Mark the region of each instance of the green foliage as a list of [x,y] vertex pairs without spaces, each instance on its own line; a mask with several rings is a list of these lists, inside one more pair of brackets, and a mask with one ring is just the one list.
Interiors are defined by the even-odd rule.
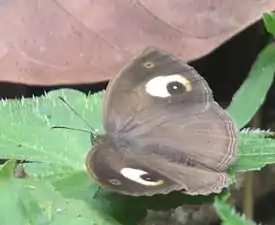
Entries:
[[263,20],[267,31],[274,36],[275,36],[275,13],[263,13]]
[[272,43],[263,49],[261,53],[258,56],[250,71],[249,75],[243,84],[235,94],[232,101],[227,110],[238,126],[238,128],[241,128],[247,124],[251,119],[263,103],[265,99],[267,93],[272,83],[274,78],[275,64],[275,43]]
[[239,158],[232,168],[235,171],[246,171],[259,170],[265,166],[265,165],[274,163],[275,153],[275,139],[271,138],[274,136],[274,132],[267,131],[263,131],[258,129],[245,129],[241,131],[238,146]]
[[0,169],[0,184],[1,188],[0,197],[1,198],[0,205],[0,216],[2,225],[7,225],[11,224],[16,225],[28,224],[39,225],[45,225],[49,224],[53,225],[68,224],[74,225],[77,224],[85,225],[98,224],[104,224],[108,225],[119,224],[113,219],[105,215],[101,215],[101,212],[93,206],[79,200],[62,197],[60,193],[54,189],[52,185],[42,181],[29,178],[30,179],[14,179],[13,174],[15,164],[15,160],[10,160]]
[[[164,210],[176,207],[183,204],[198,204],[213,201],[213,196],[206,196],[192,197],[177,193],[172,193],[168,195],[162,195],[151,197],[131,197],[108,192],[103,190],[98,192],[98,185],[88,176],[85,166],[85,159],[87,152],[91,149],[90,134],[68,129],[52,129],[53,126],[57,125],[87,130],[91,129],[73,113],[66,106],[59,98],[61,96],[69,102],[81,115],[86,120],[100,133],[103,132],[100,114],[100,106],[104,92],[87,96],[77,91],[67,89],[63,89],[58,91],[53,91],[41,97],[30,99],[2,101],[0,105],[0,111],[2,116],[1,125],[2,128],[0,138],[1,143],[0,148],[0,158],[12,158],[28,160],[35,162],[24,164],[24,168],[33,180],[26,179],[26,182],[33,182],[37,185],[43,185],[41,194],[45,194],[47,189],[54,190],[57,195],[65,201],[74,199],[83,204],[89,204],[91,212],[94,216],[94,220],[104,219],[109,222],[109,217],[122,224],[134,224],[146,215],[146,209]],[[236,171],[260,169],[266,164],[275,162],[275,153],[272,152],[272,148],[275,148],[275,140],[266,138],[273,133],[269,132],[246,131],[248,132],[240,132],[239,161],[233,166]],[[5,191],[9,192],[13,188],[9,188]],[[16,181],[18,185],[22,183]]]
[[242,216],[237,213],[236,213],[235,209],[234,209],[223,200],[217,197],[215,199],[214,206],[216,210],[217,213],[222,220],[222,225],[255,225],[254,223],[245,219],[244,215],[242,215]]
[[[185,204],[197,204],[213,202],[219,216],[226,225],[250,224],[244,217],[237,214],[225,201],[226,190],[219,195],[201,196],[189,196],[176,192],[166,195],[158,195],[151,197],[132,197],[109,192],[105,190],[99,190],[99,186],[90,178],[86,171],[85,164],[85,158],[91,147],[90,134],[91,128],[65,105],[59,98],[63,97],[100,135],[104,133],[100,114],[104,91],[90,96],[77,91],[66,89],[62,89],[57,91],[53,91],[40,97],[35,97],[31,99],[11,100],[1,100],[0,105],[1,118],[0,123],[0,158],[6,159],[15,159],[31,161],[31,163],[24,163],[24,167],[28,175],[27,179],[18,179],[13,176],[13,170],[15,166],[15,160],[10,160],[0,168],[0,208],[1,224],[33,224],[37,225],[72,224],[82,225],[89,224],[121,224],[134,225],[146,216],[146,209],[167,210]],[[272,83],[275,69],[275,44],[270,44],[260,53],[247,78],[235,95],[228,109],[229,113],[236,122],[239,128],[243,127],[253,116],[262,104]],[[275,140],[271,138],[275,134],[269,131],[251,130],[246,129],[239,132],[238,145],[238,160],[230,170],[233,174],[239,171],[261,170],[264,166],[275,162]],[[53,126],[58,126],[86,130],[87,133],[68,129],[52,129]],[[264,16],[265,23],[274,24],[274,14],[270,17]]]

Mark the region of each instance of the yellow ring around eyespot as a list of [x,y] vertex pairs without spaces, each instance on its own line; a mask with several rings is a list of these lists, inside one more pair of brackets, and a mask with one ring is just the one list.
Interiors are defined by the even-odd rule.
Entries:
[[192,86],[190,81],[187,79],[183,77],[182,77],[181,81],[182,80],[181,82],[184,86],[186,88],[186,92],[187,90],[188,92],[192,90]]
[[113,185],[118,186],[122,185],[122,184],[119,180],[115,179],[109,179],[108,181]]
[[148,68],[148,69],[151,68],[155,67],[155,64],[152,62],[148,61],[143,63],[143,67]]
[[162,180],[160,180],[156,182],[146,182],[147,184],[146,183],[145,185],[145,181],[143,185],[150,186],[158,186],[163,184],[165,182]]

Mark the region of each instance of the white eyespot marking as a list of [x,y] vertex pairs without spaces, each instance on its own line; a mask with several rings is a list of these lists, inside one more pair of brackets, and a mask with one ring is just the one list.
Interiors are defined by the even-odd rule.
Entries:
[[148,61],[143,63],[143,67],[150,69],[151,68],[155,67],[155,64],[152,62]]
[[114,185],[117,186],[121,185],[122,184],[119,180],[115,179],[109,179],[109,182]]
[[157,97],[165,98],[176,94],[181,94],[187,91],[188,92],[192,90],[192,86],[189,80],[182,76],[183,75],[175,74],[171,74],[173,75],[165,76],[159,76],[155,77],[150,80],[145,84],[145,88],[146,92],[152,96]]
[[128,168],[124,168],[119,172],[126,178],[143,185],[148,186],[157,186],[162,184],[165,182],[162,180],[156,180],[145,171],[138,169]]

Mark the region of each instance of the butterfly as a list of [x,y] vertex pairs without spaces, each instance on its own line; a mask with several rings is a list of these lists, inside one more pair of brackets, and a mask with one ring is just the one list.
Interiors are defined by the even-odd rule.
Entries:
[[204,78],[198,74],[196,70],[177,57],[158,48],[149,47],[137,54],[109,83],[104,97],[102,115],[104,128],[106,132],[103,141],[95,145],[89,152],[86,159],[86,166],[91,177],[103,187],[112,191],[128,195],[138,196],[143,195],[166,194],[172,191],[179,191],[191,195],[206,195],[219,192],[230,184],[230,180],[226,171],[235,161],[237,157],[237,129],[234,123],[225,110],[220,107],[213,97],[212,91]]

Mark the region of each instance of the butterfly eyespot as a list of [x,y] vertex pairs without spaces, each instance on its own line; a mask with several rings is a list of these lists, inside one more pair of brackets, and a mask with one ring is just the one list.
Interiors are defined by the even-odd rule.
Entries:
[[148,81],[145,86],[146,92],[152,96],[157,97],[165,98],[170,96],[173,95],[179,95],[185,93],[183,92],[188,92],[192,90],[192,86],[189,80],[182,76],[183,75],[176,74],[172,74],[174,75],[165,76],[161,76],[155,77]]
[[151,174],[150,174],[143,170],[130,168],[123,168],[120,172],[124,177],[140,184],[147,186],[156,186],[160,185],[164,183],[164,181]]
[[119,180],[115,179],[109,179],[109,182],[113,185],[118,186],[122,184]]
[[150,69],[148,68],[152,68],[156,65],[152,62],[148,62],[150,61],[143,63],[143,67]]
[[173,81],[169,83],[166,86],[168,92],[172,95],[177,94],[181,94],[185,92],[186,90],[186,88],[181,82],[177,81]]

